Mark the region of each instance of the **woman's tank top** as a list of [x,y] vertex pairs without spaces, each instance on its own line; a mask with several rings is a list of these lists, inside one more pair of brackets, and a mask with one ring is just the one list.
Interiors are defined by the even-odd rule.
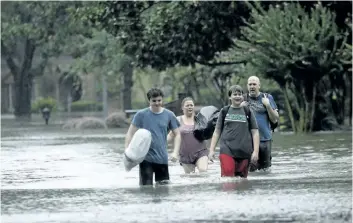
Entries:
[[180,121],[181,146],[180,147],[180,156],[187,156],[191,154],[193,154],[202,150],[207,149],[204,141],[202,142],[199,141],[195,138],[193,133],[194,125],[186,125],[183,121],[182,117],[180,115],[178,118]]

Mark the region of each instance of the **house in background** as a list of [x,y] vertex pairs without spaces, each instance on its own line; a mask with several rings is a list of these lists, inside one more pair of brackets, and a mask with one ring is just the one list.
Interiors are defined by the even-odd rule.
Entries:
[[[48,63],[44,71],[43,75],[35,77],[33,80],[32,93],[32,103],[36,100],[41,97],[51,97],[57,100],[58,104],[59,110],[62,110],[66,100],[66,94],[60,86],[59,79],[62,72],[70,69],[70,65],[72,64],[74,59],[70,56],[62,55],[57,58],[52,58]],[[13,113],[15,104],[15,88],[13,76],[9,68],[5,59],[1,57],[1,113]],[[80,75],[82,82],[82,91],[83,89],[81,100],[97,101],[97,85],[100,80],[93,74],[88,74],[84,75]],[[33,63],[36,65],[38,58],[33,58]],[[112,102],[115,104],[117,102]]]

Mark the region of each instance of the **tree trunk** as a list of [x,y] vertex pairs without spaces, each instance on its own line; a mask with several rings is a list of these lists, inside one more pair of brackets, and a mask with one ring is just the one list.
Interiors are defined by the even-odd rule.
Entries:
[[12,112],[10,113],[14,112],[13,97],[13,84],[9,84],[8,87],[8,92],[9,108],[9,112]]
[[15,80],[15,109],[14,113],[17,119],[28,121],[31,119],[31,105],[32,85],[32,80],[29,76],[27,70],[19,75],[18,76]]
[[314,121],[315,114],[316,110],[316,92],[317,94],[316,85],[315,83],[313,86],[312,96],[311,111],[310,120],[310,124],[309,131],[311,132],[313,131]]
[[303,97],[304,101],[304,105],[302,109],[303,118],[302,116],[301,119],[301,124],[303,132],[307,132],[308,128],[307,129],[307,124],[309,119],[310,113],[310,104],[306,96],[305,85],[303,82],[301,85],[301,93]]
[[72,99],[71,93],[68,93],[67,96],[67,107],[68,117],[72,116],[71,115],[71,111]]
[[352,93],[350,90],[349,97],[349,126],[352,126],[352,105],[353,107],[352,100]]
[[[296,128],[296,133],[302,133],[303,131],[303,113],[304,113],[303,111],[302,100],[299,101],[300,95],[300,94],[296,92],[298,91],[292,90],[292,92],[295,98],[294,101],[294,108],[297,112],[299,115],[299,120],[295,120]],[[289,90],[289,86],[287,84],[287,90]]]
[[[228,104],[227,101],[226,99],[225,101],[225,95],[226,89],[224,89],[222,81],[220,78],[214,77],[213,79],[213,83],[215,88],[219,93],[220,95],[218,100],[220,101],[220,104],[222,107]],[[217,106],[219,106],[218,104]]]
[[296,133],[297,131],[296,122],[295,122],[293,113],[292,108],[289,101],[288,90],[288,83],[286,83],[286,85],[282,90],[284,94],[285,103],[289,117],[291,124],[293,132]]
[[123,110],[130,109],[131,109],[132,105],[132,98],[131,100],[132,95],[133,77],[133,67],[130,61],[131,60],[127,60],[124,65],[122,69],[123,77],[123,89],[122,87],[123,95],[122,101],[123,99]]
[[34,54],[35,50],[35,46],[32,40],[26,38],[24,49],[24,53],[23,60],[21,66],[16,65],[12,57],[11,56],[10,52],[3,42],[1,40],[2,53],[6,60],[7,64],[13,75],[15,84],[15,100],[14,113],[17,119],[26,120],[30,120],[31,116],[31,99],[32,91],[33,75],[31,72],[32,65],[32,61]]
[[352,77],[351,73],[347,73],[346,75],[348,80],[349,80],[347,84],[348,85],[348,89],[347,93],[348,92],[349,108],[349,113],[348,111],[349,119],[349,126],[352,126]]
[[297,126],[297,133],[303,133],[304,129],[304,118],[305,112],[303,107],[299,107],[299,120]]
[[195,100],[197,101],[201,100],[202,96],[201,98],[200,88],[200,85],[198,81],[197,80],[197,73],[198,75],[195,64],[193,64],[191,65],[192,69],[191,74],[193,82],[195,88],[196,96]]
[[197,101],[200,101],[202,97],[200,91],[200,85],[197,80],[197,78],[195,74],[192,75],[192,76],[194,84],[196,85],[194,85],[195,87],[196,96],[195,100]]
[[106,76],[104,73],[102,76],[102,93],[103,109],[103,116],[105,119],[108,115],[108,92],[107,87]]
[[56,89],[56,98],[55,96],[57,103],[57,110],[61,111],[62,107],[60,101],[60,85],[59,81],[56,81],[55,85]]
[[[143,94],[146,94],[147,92],[143,84],[142,78],[141,77],[139,73],[137,72],[136,71],[135,76],[136,78],[140,88],[142,90]],[[144,97],[147,104],[148,104],[148,101],[146,97]],[[174,85],[173,87],[173,98],[174,96]],[[172,76],[174,76],[173,74]]]

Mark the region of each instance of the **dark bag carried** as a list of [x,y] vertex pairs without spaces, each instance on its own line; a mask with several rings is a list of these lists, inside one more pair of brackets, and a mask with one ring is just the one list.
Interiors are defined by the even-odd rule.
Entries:
[[[274,131],[278,126],[278,122],[274,123],[270,120],[268,113],[267,111],[266,114],[267,114],[270,125],[270,127],[272,131],[273,133]],[[244,101],[248,101],[247,102],[249,101],[248,96],[248,94],[245,94],[244,97]],[[265,95],[268,99],[268,93],[261,93],[262,99]]]
[[219,109],[214,106],[206,106],[201,109],[199,113],[195,116],[195,124],[193,133],[196,139],[200,141],[202,141],[207,140],[211,138],[215,129],[219,113]]

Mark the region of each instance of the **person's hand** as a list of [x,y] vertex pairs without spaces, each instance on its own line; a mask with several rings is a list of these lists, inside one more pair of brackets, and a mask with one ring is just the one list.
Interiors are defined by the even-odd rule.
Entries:
[[265,93],[263,99],[262,97],[262,102],[265,106],[269,106],[270,104],[270,102]]
[[210,161],[213,161],[214,157],[215,153],[214,155],[214,151],[209,151],[208,158]]
[[257,163],[258,159],[258,153],[256,153],[255,151],[252,153],[251,160],[253,163]]
[[169,159],[173,162],[175,162],[179,159],[178,154],[177,154],[173,152],[171,156],[171,159]]
[[240,105],[241,107],[248,106],[248,102],[247,101],[243,101]]

